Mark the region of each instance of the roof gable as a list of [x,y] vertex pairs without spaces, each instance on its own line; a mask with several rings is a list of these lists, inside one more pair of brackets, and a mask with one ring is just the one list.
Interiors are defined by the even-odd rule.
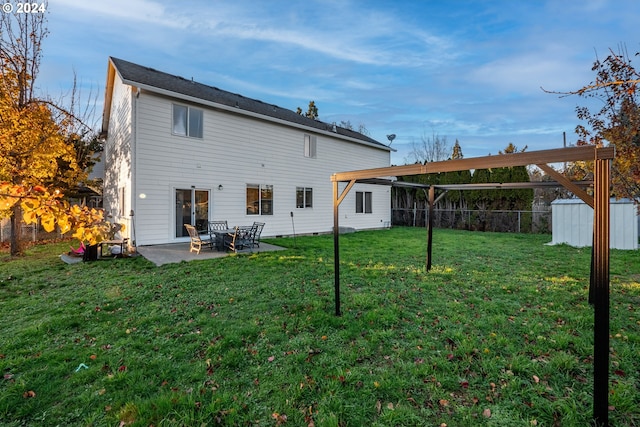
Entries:
[[367,144],[391,151],[389,147],[361,133],[317,120],[310,119],[291,110],[283,108],[257,100],[249,98],[190,80],[117,58],[110,57],[110,61],[125,83],[135,86],[140,86],[151,91],[155,89],[169,92],[224,106],[238,109],[238,112],[247,112],[290,123],[301,127],[305,127],[335,134],[343,139],[357,140]]

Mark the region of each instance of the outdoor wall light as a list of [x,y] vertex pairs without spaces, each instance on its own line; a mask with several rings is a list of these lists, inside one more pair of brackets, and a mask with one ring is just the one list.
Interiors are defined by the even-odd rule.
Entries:
[[146,194],[145,193],[141,193],[139,196],[140,199],[144,199],[146,198]]
[[223,190],[223,186],[221,183],[218,187],[218,190],[221,191]]

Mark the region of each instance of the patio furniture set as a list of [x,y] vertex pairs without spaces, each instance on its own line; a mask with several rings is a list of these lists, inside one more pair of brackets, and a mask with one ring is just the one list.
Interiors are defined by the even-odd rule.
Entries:
[[[247,249],[251,250],[255,247],[259,247],[260,236],[265,224],[261,222],[255,222],[250,226],[241,226],[229,227],[227,221],[208,221],[208,230],[198,230],[193,226],[189,224],[184,224],[190,236],[190,252],[195,252],[199,254],[203,247],[213,250],[223,251],[228,250],[236,253],[240,250]],[[208,235],[208,237],[203,238],[202,235]]]

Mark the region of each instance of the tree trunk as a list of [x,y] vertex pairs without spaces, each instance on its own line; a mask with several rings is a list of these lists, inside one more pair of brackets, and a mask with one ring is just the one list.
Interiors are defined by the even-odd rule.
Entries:
[[10,251],[11,256],[19,256],[24,255],[24,246],[22,238],[22,209],[20,203],[16,203],[11,209],[11,228]]

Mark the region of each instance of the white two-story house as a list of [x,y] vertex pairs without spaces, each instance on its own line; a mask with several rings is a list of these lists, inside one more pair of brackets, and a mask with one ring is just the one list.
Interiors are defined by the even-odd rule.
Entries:
[[[331,232],[333,225],[333,202],[331,174],[335,172],[389,166],[391,148],[362,134],[306,117],[289,110],[119,59],[109,57],[103,117],[102,132],[106,139],[103,156],[105,166],[104,187],[104,208],[111,221],[126,224],[124,235],[138,246],[188,241],[184,223],[204,229],[208,220],[227,220],[229,225],[251,225],[254,221],[265,222],[262,237]],[[357,229],[382,228],[390,222],[390,187],[358,184],[340,205],[340,225]]]

